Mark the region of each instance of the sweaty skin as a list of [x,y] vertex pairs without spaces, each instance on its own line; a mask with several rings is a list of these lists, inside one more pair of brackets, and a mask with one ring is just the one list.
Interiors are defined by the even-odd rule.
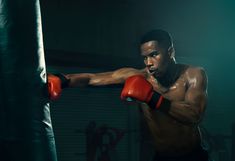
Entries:
[[140,105],[154,140],[154,144],[157,151],[168,156],[176,156],[185,154],[191,152],[201,144],[201,140],[200,131],[198,125],[202,118],[205,110],[207,99],[207,78],[203,69],[198,67],[193,67],[188,65],[176,64],[174,58],[174,47],[169,47],[168,51],[161,48],[157,41],[150,41],[141,45],[141,54],[144,58],[146,68],[142,69],[127,68],[123,68],[110,72],[91,74],[92,73],[71,74],[65,75],[70,81],[69,87],[82,87],[87,85],[96,86],[114,84],[123,84],[128,77],[139,74],[145,76],[146,80],[151,83],[155,91],[163,95],[163,97],[171,101],[170,109],[167,113],[160,110],[152,110],[146,103],[141,103]]

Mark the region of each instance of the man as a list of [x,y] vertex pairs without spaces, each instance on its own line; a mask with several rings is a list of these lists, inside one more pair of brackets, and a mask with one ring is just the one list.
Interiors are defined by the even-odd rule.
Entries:
[[[61,75],[54,76],[54,75],[49,76],[49,93],[56,93],[55,98],[60,94],[60,85],[62,82],[62,88],[67,87],[80,87],[88,85],[95,86],[114,84],[120,84],[125,83],[124,87],[121,94],[121,99],[128,101],[135,101],[140,104],[150,130],[152,134],[156,153],[153,161],[208,161],[208,154],[201,146],[201,140],[200,131],[198,125],[202,118],[206,107],[207,99],[207,77],[205,72],[202,68],[181,64],[177,64],[175,60],[175,51],[173,45],[172,39],[168,32],[161,30],[154,30],[144,35],[141,41],[140,49],[146,66],[144,69],[124,68],[109,72],[99,73],[88,73]],[[51,96],[53,100],[55,95],[51,94]],[[57,86],[57,88],[52,88],[53,86]]]

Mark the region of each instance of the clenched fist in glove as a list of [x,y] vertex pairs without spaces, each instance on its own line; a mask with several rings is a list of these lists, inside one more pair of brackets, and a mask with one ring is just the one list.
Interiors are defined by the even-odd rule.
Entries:
[[135,100],[147,103],[151,109],[159,109],[163,104],[168,106],[167,108],[171,107],[170,106],[170,101],[164,98],[163,97],[162,95],[154,91],[152,85],[146,80],[144,76],[140,75],[135,75],[126,79],[126,81],[123,89],[121,93],[121,99],[123,100],[130,101]]
[[68,86],[69,82],[69,78],[68,80],[64,75],[59,73],[60,74],[48,74],[47,77],[48,75],[48,79],[47,86],[49,95],[49,99],[54,100],[58,99],[60,96],[63,88],[69,87]]

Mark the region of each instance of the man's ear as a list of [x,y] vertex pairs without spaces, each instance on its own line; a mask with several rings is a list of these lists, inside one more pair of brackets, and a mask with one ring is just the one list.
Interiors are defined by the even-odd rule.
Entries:
[[175,50],[173,46],[170,46],[168,49],[168,53],[170,58],[174,58],[175,56]]

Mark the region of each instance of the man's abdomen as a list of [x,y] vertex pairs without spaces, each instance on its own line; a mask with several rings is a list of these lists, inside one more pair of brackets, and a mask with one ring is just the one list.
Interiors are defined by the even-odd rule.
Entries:
[[199,146],[200,146],[201,140],[199,131],[197,127],[189,125],[185,125],[179,122],[178,122],[169,116],[165,114],[158,111],[153,114],[146,111],[144,111],[144,114],[151,133],[153,137],[154,144],[157,151],[161,153],[174,156],[179,155],[181,155],[189,153]]

